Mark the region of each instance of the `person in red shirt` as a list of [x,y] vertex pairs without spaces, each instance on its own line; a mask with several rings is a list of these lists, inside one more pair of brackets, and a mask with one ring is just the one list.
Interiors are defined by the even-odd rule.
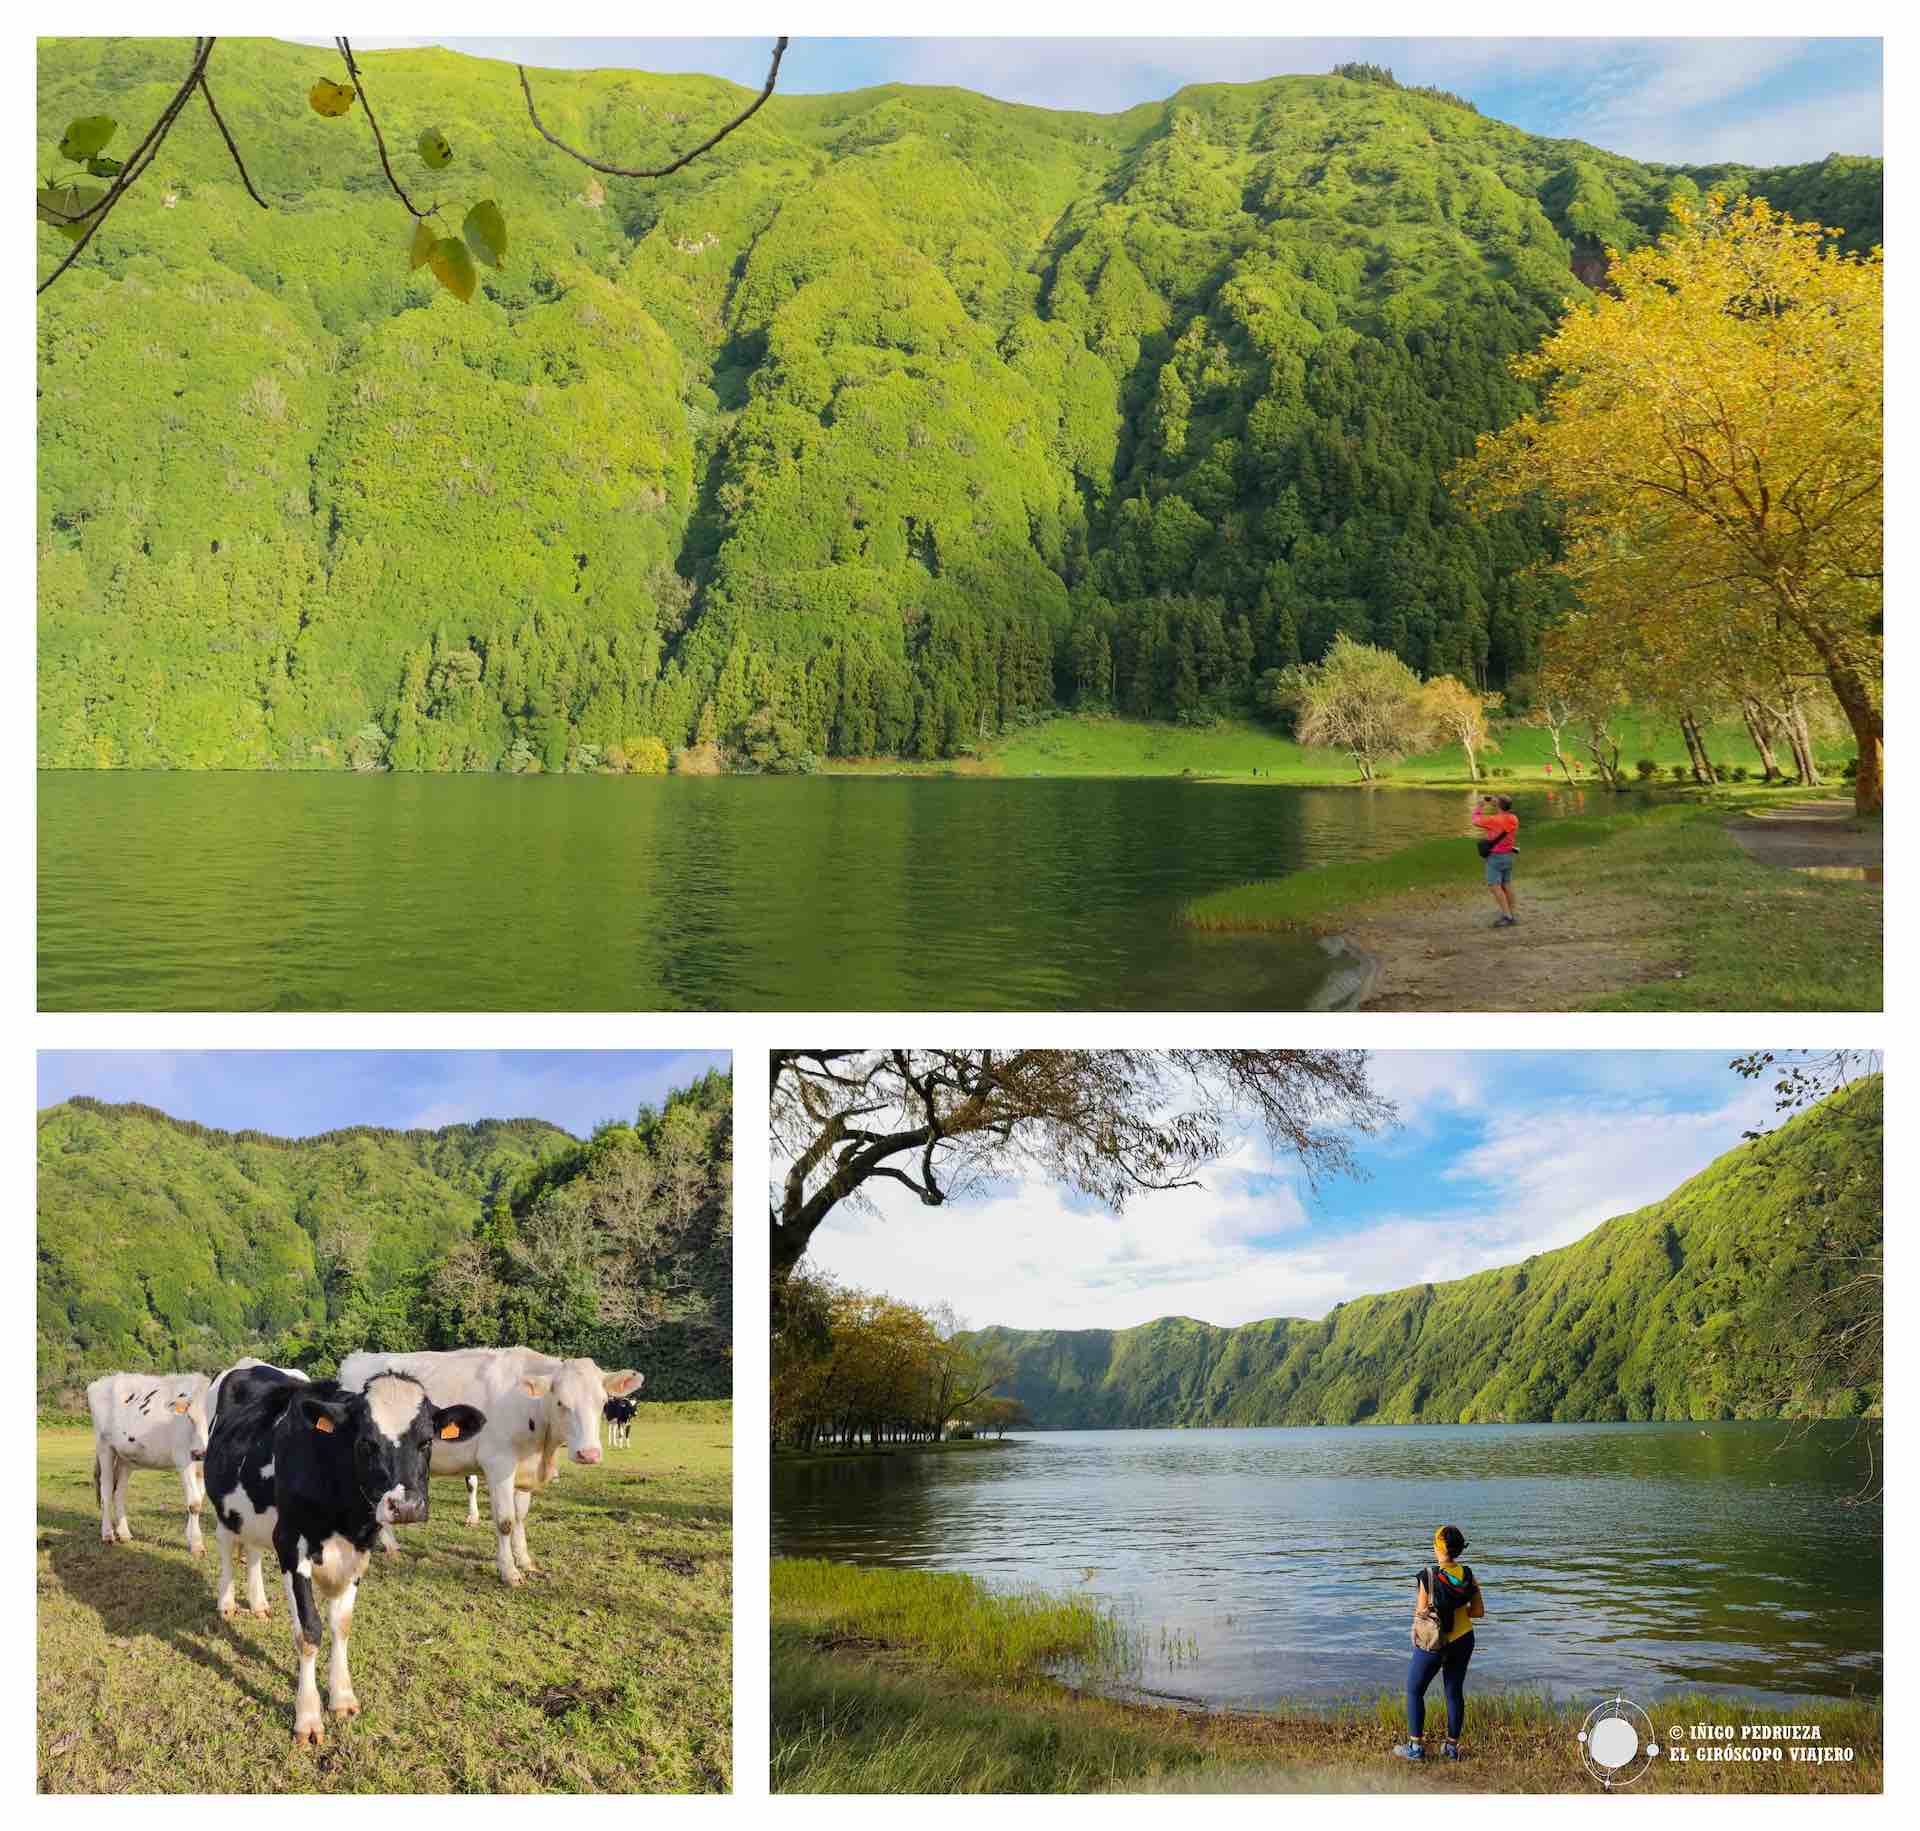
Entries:
[[1517,926],[1512,887],[1512,877],[1519,822],[1512,810],[1511,796],[1483,797],[1472,820],[1493,843],[1492,849],[1485,859],[1485,878],[1499,912],[1492,927]]

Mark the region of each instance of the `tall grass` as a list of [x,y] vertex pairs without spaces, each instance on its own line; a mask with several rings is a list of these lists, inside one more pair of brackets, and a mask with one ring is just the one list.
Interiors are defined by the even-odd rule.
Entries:
[[965,1574],[861,1567],[822,1560],[776,1560],[772,1567],[772,1609],[776,1625],[825,1646],[902,1647],[934,1660],[950,1677],[1013,1686],[1066,1668],[1082,1676],[1120,1676],[1137,1671],[1142,1660],[1137,1635],[1091,1598],[1053,1596],[1037,1590],[998,1593]]
[[[1425,841],[1378,859],[1339,862],[1225,889],[1188,902],[1175,917],[1182,926],[1215,931],[1255,931],[1314,925],[1347,914],[1356,905],[1417,889],[1473,882],[1479,860],[1464,838]],[[1639,812],[1528,823],[1521,840],[1522,861],[1541,854],[1602,846],[1622,836],[1656,826],[1714,822],[1725,817],[1714,811],[1685,804]]]

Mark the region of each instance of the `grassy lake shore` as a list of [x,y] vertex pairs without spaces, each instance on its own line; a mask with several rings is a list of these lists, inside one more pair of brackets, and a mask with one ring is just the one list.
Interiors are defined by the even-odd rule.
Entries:
[[1879,882],[1810,875],[1756,858],[1737,841],[1737,823],[1751,817],[1757,797],[1734,794],[1707,805],[1680,802],[1642,812],[1531,824],[1523,830],[1514,886],[1521,927],[1490,934],[1491,906],[1474,853],[1461,841],[1430,841],[1377,860],[1339,863],[1218,892],[1190,903],[1178,919],[1191,927],[1232,932],[1299,930],[1339,936],[1373,965],[1358,1008],[1419,1010],[1879,1010],[1882,1006],[1883,889]]
[[[1090,1599],[991,1592],[967,1576],[778,1559],[772,1567],[772,1789],[778,1793],[1437,1792],[1591,1793],[1599,1790],[1580,1765],[1576,1735],[1589,1704],[1470,1690],[1465,1762],[1410,1767],[1387,1753],[1405,1726],[1399,1697],[1326,1709],[1302,1701],[1259,1712],[1198,1712],[1080,1692],[1048,1675],[1071,1667],[1122,1679],[1139,1650],[1126,1630]],[[1737,1726],[1818,1723],[1825,1746],[1852,1748],[1849,1762],[1709,1763],[1655,1761],[1633,1791],[1681,1793],[1879,1792],[1883,1786],[1883,1715],[1878,1701],[1814,1701],[1788,1712],[1702,1696],[1661,1699],[1661,1723]]]
[[[830,774],[1106,778],[1186,776],[1204,780],[1293,787],[1364,787],[1344,753],[1304,747],[1251,719],[1223,719],[1209,725],[1185,726],[1119,717],[1060,714],[987,742],[975,755],[926,761],[892,757],[830,759],[824,769]],[[1497,791],[1565,787],[1546,731],[1504,722],[1496,730],[1499,749],[1481,753],[1482,787]],[[1656,789],[1686,794],[1694,785],[1673,783],[1670,769],[1688,761],[1678,730],[1652,715],[1629,715],[1621,721],[1623,763],[1630,771],[1642,757],[1660,766]],[[1447,746],[1403,760],[1382,772],[1377,786],[1469,789],[1475,785],[1459,747]],[[1709,753],[1723,767],[1746,767],[1758,774],[1758,760],[1743,726],[1735,722],[1712,727],[1706,735]],[[1836,783],[1849,750],[1819,746],[1819,759]],[[1583,763],[1576,787],[1603,792],[1591,765]]]

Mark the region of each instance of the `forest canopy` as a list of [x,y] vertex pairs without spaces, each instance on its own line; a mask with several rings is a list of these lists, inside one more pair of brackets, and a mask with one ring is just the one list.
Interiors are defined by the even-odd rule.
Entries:
[[541,1120],[489,1120],[421,1132],[362,1127],[296,1139],[210,1129],[148,1107],[70,1098],[38,1115],[38,1382],[44,1401],[75,1409],[85,1382],[104,1370],[216,1370],[249,1353],[325,1375],[359,1347],[389,1352],[513,1344],[642,1370],[649,1400],[731,1395],[731,1077],[716,1072],[582,1141]]
[[[594,174],[530,133],[511,69],[439,50],[362,54],[404,182],[432,187],[435,135],[452,147],[459,197],[496,201],[512,242],[466,303],[405,257],[414,226],[365,148],[307,102],[335,53],[267,41],[223,40],[219,102],[266,210],[249,196],[211,119],[183,116],[156,164],[39,307],[40,762],[49,766],[545,771],[810,767],[826,754],[952,755],[1062,706],[1195,721],[1253,705],[1261,675],[1321,659],[1341,636],[1487,692],[1530,672],[1563,596],[1535,571],[1557,539],[1537,505],[1473,521],[1443,481],[1476,439],[1539,405],[1536,387],[1510,370],[1621,252],[1655,239],[1674,199],[1750,192],[1839,228],[1851,250],[1880,240],[1881,162],[1840,157],[1786,170],[1664,168],[1520,132],[1376,69],[1199,88],[1110,117],[1050,112],[935,88],[774,97],[709,155],[659,185]],[[644,166],[747,97],[712,78],[539,72],[540,114],[560,137]],[[42,40],[38,105],[43,164],[74,119],[143,116],[184,65],[181,39]],[[43,226],[43,270],[70,249]]]

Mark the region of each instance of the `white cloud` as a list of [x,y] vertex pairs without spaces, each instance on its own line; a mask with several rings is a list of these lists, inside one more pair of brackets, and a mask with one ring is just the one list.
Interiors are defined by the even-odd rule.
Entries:
[[[1208,1177],[1209,1187],[1141,1197],[1119,1218],[1073,1208],[1053,1187],[1029,1179],[984,1201],[931,1211],[892,1187],[865,1216],[837,1216],[816,1238],[813,1260],[851,1282],[918,1302],[945,1300],[972,1323],[1034,1328],[1130,1327],[1166,1315],[1187,1315],[1224,1326],[1276,1316],[1314,1317],[1353,1297],[1495,1268],[1573,1242],[1604,1221],[1657,1201],[1738,1142],[1741,1130],[1770,1118],[1771,1095],[1756,1084],[1706,1112],[1671,1110],[1653,1092],[1635,1101],[1614,1090],[1532,1102],[1513,1090],[1424,1180],[1432,1198],[1409,1208],[1403,1194],[1360,1225],[1337,1233],[1309,1228],[1310,1214],[1292,1178],[1276,1182],[1262,1148],[1244,1144]],[[1501,1057],[1384,1051],[1374,1058],[1378,1080],[1417,1113],[1482,1107],[1502,1074]],[[1657,1081],[1658,1059],[1649,1056],[1644,1072]]]

